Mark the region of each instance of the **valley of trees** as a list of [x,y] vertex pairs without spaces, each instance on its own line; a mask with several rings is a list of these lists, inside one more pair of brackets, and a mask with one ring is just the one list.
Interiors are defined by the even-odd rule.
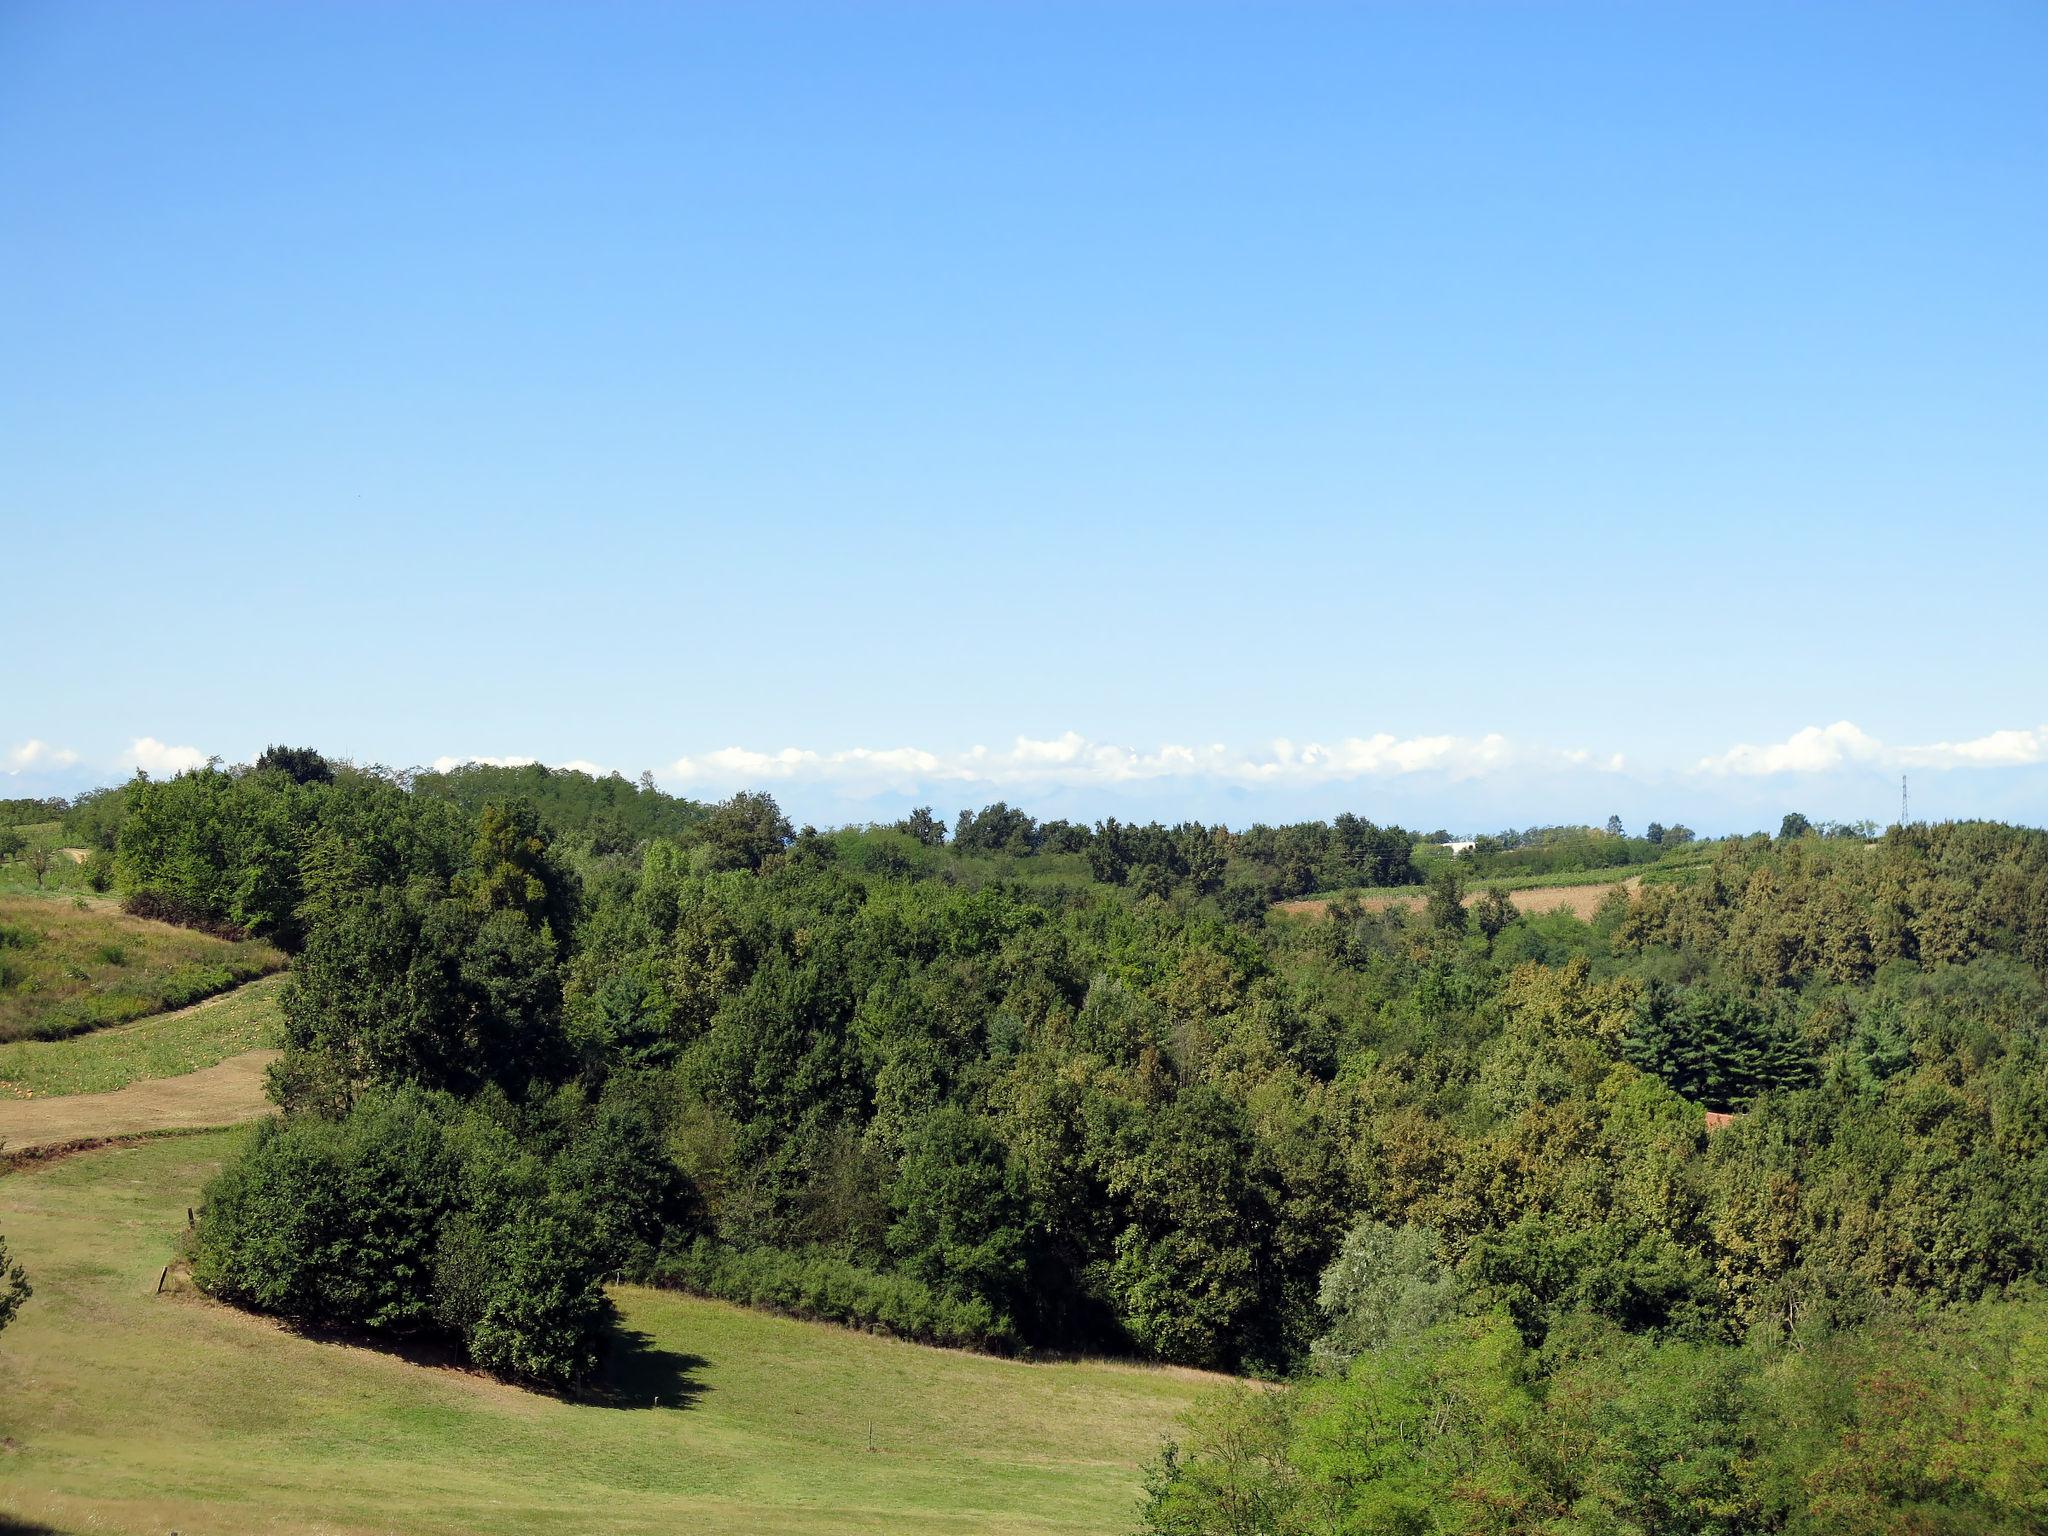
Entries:
[[[104,853],[131,909],[270,938],[294,955],[273,1091],[286,1110],[206,1192],[193,1267],[213,1294],[305,1324],[437,1335],[506,1377],[563,1388],[589,1375],[605,1337],[604,1282],[620,1274],[917,1339],[999,1350],[1104,1350],[1293,1382],[1219,1395],[1153,1469],[1143,1522],[1155,1532],[2032,1532],[2048,1521],[2048,1306],[2037,1289],[2048,1254],[2048,834],[1987,824],[1896,827],[1879,837],[1629,838],[1619,829],[1500,839],[1445,868],[1422,911],[1339,902],[1322,918],[1270,917],[1279,897],[1416,883],[1417,837],[1353,817],[1280,828],[1042,824],[1009,806],[827,834],[793,827],[765,795],[701,807],[641,785],[533,767],[396,778],[278,748],[253,767],[137,782],[68,807],[67,834]],[[1460,899],[1459,876],[1646,865],[1674,846],[1699,863],[1693,878],[1611,896],[1592,921]]]

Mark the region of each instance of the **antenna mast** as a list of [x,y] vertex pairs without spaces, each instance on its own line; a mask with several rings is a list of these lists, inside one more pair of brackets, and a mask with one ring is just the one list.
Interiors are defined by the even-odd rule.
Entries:
[[1907,776],[1902,773],[1901,780],[1901,805],[1900,824],[1902,828],[1908,823],[1908,799]]

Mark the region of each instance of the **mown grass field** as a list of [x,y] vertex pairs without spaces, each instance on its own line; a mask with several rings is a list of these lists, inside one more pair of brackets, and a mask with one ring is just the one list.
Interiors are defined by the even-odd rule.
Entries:
[[0,895],[0,1042],[29,1039],[53,1040],[181,1007],[283,967],[286,959],[274,946],[259,940],[230,942],[168,924],[126,916],[109,898],[11,892]]
[[285,978],[274,974],[176,1012],[161,1014],[67,1040],[0,1044],[0,1099],[59,1096],[110,1092],[138,1081],[179,1076],[210,1067],[234,1055],[277,1045],[279,993]]
[[423,1532],[960,1533],[1113,1532],[1131,1526],[1142,1464],[1211,1377],[1108,1363],[1030,1365],[903,1344],[661,1292],[621,1287],[622,1327],[604,1401],[565,1402],[362,1346],[304,1338],[191,1294],[152,1294],[205,1179],[246,1130],[152,1140],[0,1176],[0,1229],[38,1291],[0,1338],[0,1517],[68,1532]]
[[[1645,884],[1674,883],[1691,879],[1711,862],[1711,850],[1703,848],[1698,852],[1671,856],[1652,863],[1563,872],[1492,876],[1476,874],[1464,862],[1439,859],[1417,861],[1432,870],[1447,863],[1459,876],[1468,895],[1475,895],[1497,886],[1509,892],[1594,885],[1615,885],[1634,878]],[[1360,887],[1320,891],[1293,900],[1304,902],[1327,902],[1352,894],[1375,899],[1427,897],[1427,882],[1394,887]]]

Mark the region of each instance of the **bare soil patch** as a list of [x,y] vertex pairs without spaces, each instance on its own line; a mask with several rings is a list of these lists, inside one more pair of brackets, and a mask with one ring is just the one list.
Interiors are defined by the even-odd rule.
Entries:
[[[1508,893],[1512,902],[1524,915],[1536,915],[1567,909],[1580,918],[1590,918],[1610,892],[1620,888],[1633,896],[1642,883],[1639,875],[1617,881],[1594,884],[1533,887]],[[1422,895],[1364,896],[1358,903],[1365,910],[1382,910],[1396,905],[1419,911],[1427,902]],[[1325,914],[1332,903],[1328,898],[1288,900],[1277,904],[1277,910],[1290,914],[1313,915]],[[1469,892],[1463,900],[1469,908],[1483,893],[1483,888]]]
[[9,1155],[79,1142],[121,1138],[154,1131],[224,1126],[257,1118],[273,1110],[265,1094],[265,1070],[279,1053],[273,1050],[253,1050],[228,1058],[214,1066],[178,1077],[140,1081],[113,1092],[0,1101],[0,1141]]

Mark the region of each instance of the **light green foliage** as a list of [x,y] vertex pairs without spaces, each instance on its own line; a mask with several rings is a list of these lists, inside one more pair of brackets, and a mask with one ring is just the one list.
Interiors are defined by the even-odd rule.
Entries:
[[2038,1391],[2048,1313],[2036,1302],[1990,1304],[1964,1317],[1913,1326],[1896,1323],[1794,1352],[1651,1340],[1585,1324],[1569,1329],[1536,1356],[1505,1323],[1477,1319],[1446,1325],[1405,1344],[1359,1355],[1347,1373],[1279,1392],[1218,1394],[1191,1413],[1180,1441],[1154,1467],[1143,1523],[1156,1536],[1298,1536],[1331,1531],[1430,1536],[1536,1531],[1562,1536],[1746,1536],[1765,1530],[1800,1536],[1873,1536],[1900,1531],[2015,1536],[2036,1530],[2043,1505],[2044,1438]]
[[1462,1299],[1462,1288],[1441,1260],[1438,1235],[1416,1226],[1397,1228],[1368,1218],[1351,1228],[1319,1282],[1318,1303],[1330,1327],[1314,1344],[1315,1359],[1326,1369],[1342,1370],[1360,1353],[1404,1345],[1451,1317]]

